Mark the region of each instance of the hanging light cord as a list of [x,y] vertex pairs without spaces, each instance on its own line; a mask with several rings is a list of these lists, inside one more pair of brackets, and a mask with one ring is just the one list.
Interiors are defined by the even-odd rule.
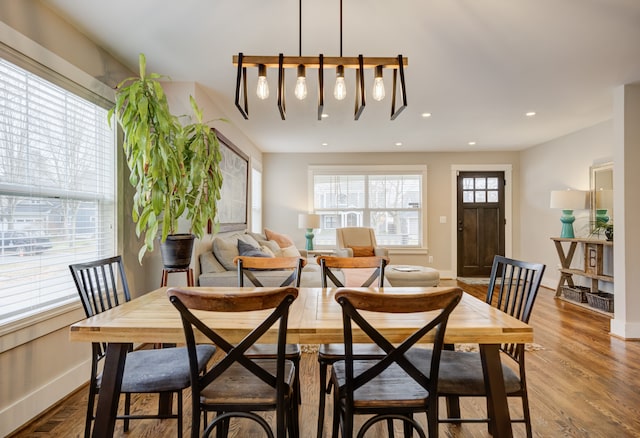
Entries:
[[302,0],[299,0],[299,54],[300,58],[302,56],[302,52],[301,48],[302,44]]
[[343,49],[342,51],[343,43],[343,24],[342,5],[342,0],[340,0],[340,57],[343,57]]

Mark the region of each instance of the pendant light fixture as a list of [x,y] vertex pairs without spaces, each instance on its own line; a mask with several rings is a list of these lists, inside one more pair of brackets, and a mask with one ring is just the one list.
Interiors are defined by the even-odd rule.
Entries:
[[324,68],[335,68],[336,74],[333,96],[338,101],[344,100],[348,94],[345,81],[345,69],[355,70],[355,103],[354,120],[358,120],[365,107],[365,69],[374,69],[374,81],[371,95],[376,102],[385,99],[385,91],[383,79],[383,69],[392,70],[393,83],[390,120],[394,120],[406,108],[407,103],[404,68],[408,66],[408,59],[400,55],[396,57],[343,57],[342,48],[342,36],[343,32],[342,19],[342,0],[340,0],[340,57],[328,57],[321,54],[317,56],[302,56],[302,0],[299,0],[299,52],[298,56],[245,56],[241,51],[237,56],[233,56],[233,64],[237,66],[235,105],[245,119],[249,118],[247,90],[247,68],[258,68],[258,81],[256,92],[259,99],[269,98],[269,89],[266,77],[266,68],[278,68],[278,77],[277,104],[282,120],[286,120],[285,95],[285,73],[287,69],[296,69],[296,82],[294,94],[297,99],[304,100],[308,94],[306,72],[309,68],[318,70],[318,102],[317,119],[322,120],[324,104]]

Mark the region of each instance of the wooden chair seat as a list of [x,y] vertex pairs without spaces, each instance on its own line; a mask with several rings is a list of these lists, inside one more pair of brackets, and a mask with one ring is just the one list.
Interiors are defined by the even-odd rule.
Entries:
[[[394,364],[354,392],[353,407],[364,412],[369,408],[373,412],[382,409],[408,408],[413,409],[423,408],[429,395],[428,391],[420,386],[414,384],[406,379],[406,373],[398,364]],[[346,383],[346,375],[345,362],[341,361],[334,364],[332,369],[339,386],[343,387]],[[359,375],[380,361],[364,360],[358,359],[354,364],[354,375]]]
[[[213,382],[200,391],[201,402],[215,409],[216,406],[226,406],[230,404],[245,405],[256,405],[261,406],[263,410],[274,410],[277,403],[277,394],[276,390],[240,365],[236,363],[232,365],[226,370]],[[295,378],[295,365],[290,361],[285,361],[284,380],[287,385],[292,386]],[[277,362],[271,359],[258,359],[254,362],[269,372],[275,375]]]

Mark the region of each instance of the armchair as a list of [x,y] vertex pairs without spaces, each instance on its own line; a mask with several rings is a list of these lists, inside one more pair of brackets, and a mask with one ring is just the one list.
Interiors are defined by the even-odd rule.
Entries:
[[388,250],[382,247],[378,247],[377,244],[374,229],[366,227],[347,227],[336,229],[336,240],[337,248],[334,254],[339,257],[345,257],[374,256],[388,258]]

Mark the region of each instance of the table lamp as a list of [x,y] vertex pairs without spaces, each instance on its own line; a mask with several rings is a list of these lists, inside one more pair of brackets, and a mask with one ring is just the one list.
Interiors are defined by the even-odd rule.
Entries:
[[573,214],[573,210],[586,208],[586,201],[588,192],[576,190],[559,190],[557,191],[551,191],[550,202],[550,208],[555,208],[562,209],[562,214],[561,218],[562,226],[560,237],[563,238],[575,238],[573,223],[575,221],[575,217]]
[[299,228],[306,229],[306,251],[313,250],[313,239],[314,237],[313,230],[320,227],[320,215],[316,214],[308,213],[300,213],[298,219],[298,224]]

